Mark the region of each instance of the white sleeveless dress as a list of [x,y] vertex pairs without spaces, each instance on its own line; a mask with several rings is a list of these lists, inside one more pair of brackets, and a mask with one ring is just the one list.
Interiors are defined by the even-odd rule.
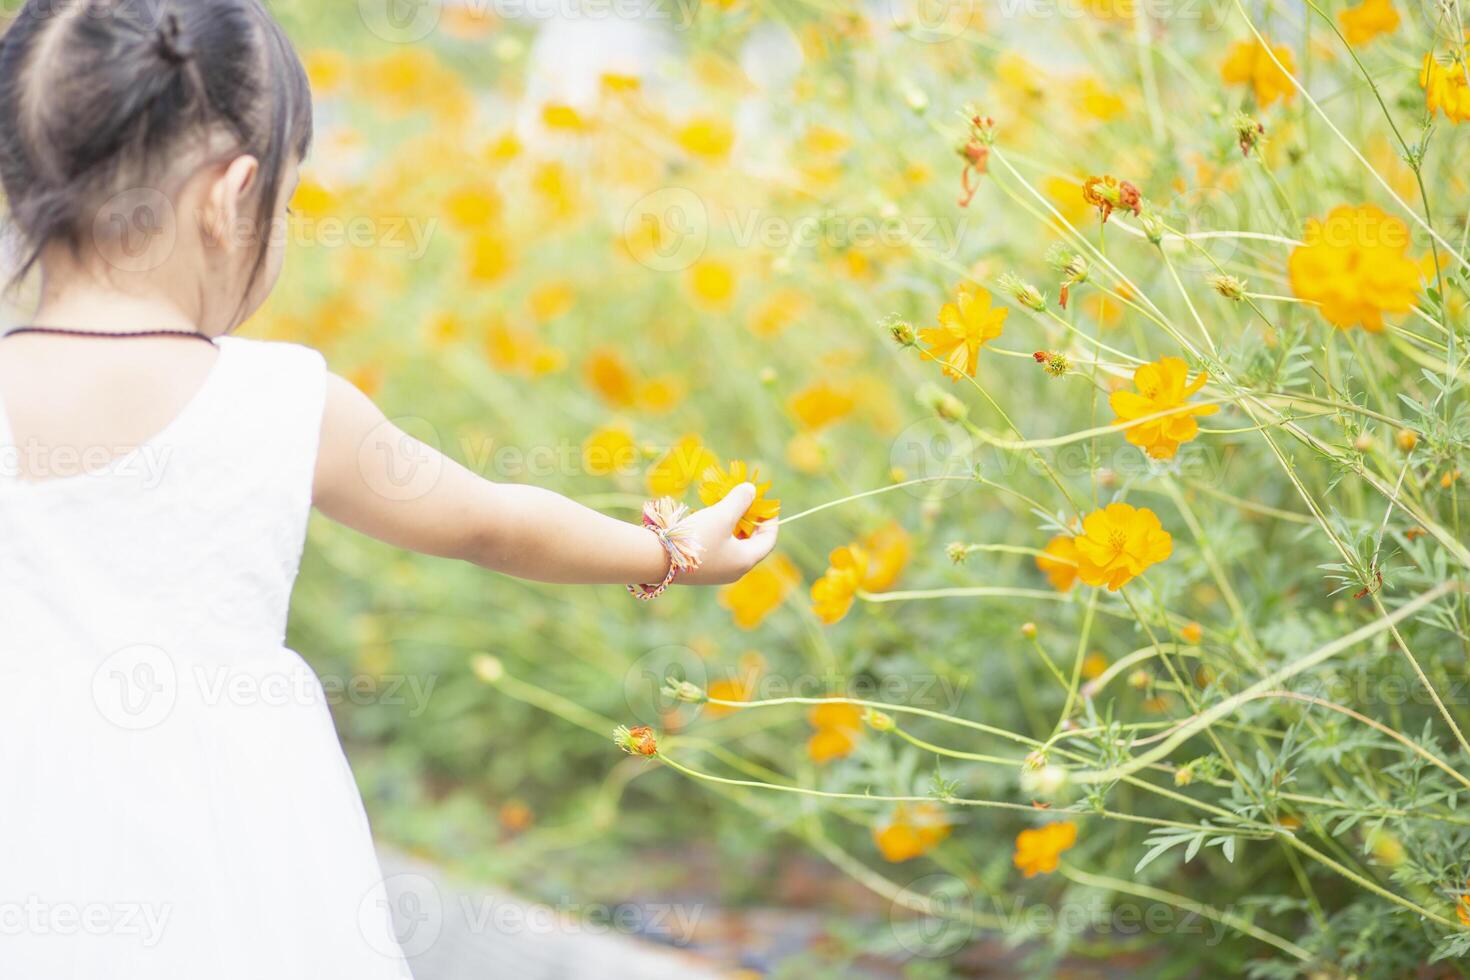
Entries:
[[316,675],[284,642],[289,600],[304,542],[325,392],[326,369],[319,353],[292,345],[223,338],[218,359],[197,395],[163,433],[102,469],[39,483],[18,480],[16,447],[0,415],[0,976],[9,980],[374,980],[410,976],[393,928],[365,814]]

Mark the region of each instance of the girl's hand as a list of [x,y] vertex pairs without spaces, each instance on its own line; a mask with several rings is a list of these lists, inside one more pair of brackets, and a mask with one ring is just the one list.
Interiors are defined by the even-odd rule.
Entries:
[[[462,559],[499,572],[547,583],[625,585],[661,581],[669,568],[667,552],[654,534],[637,522],[603,515],[547,489],[492,482],[402,432],[356,387],[337,376],[330,377],[314,486],[314,502],[327,516],[385,542],[428,554]],[[719,503],[687,517],[701,550],[702,567],[676,577],[674,582],[716,586],[735,581],[768,555],[777,539],[774,521],[763,524],[750,540],[733,538],[734,527],[755,498],[753,485],[738,486]]]
[[694,537],[702,547],[700,567],[675,578],[675,584],[706,585],[722,585],[736,581],[771,553],[778,535],[777,520],[761,523],[752,537],[742,540],[734,536],[735,527],[755,498],[756,488],[750,482],[735,487],[721,502],[687,516],[685,524],[694,530]]

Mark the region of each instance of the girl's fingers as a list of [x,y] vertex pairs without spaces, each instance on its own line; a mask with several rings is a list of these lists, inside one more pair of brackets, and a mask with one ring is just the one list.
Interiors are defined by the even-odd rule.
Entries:
[[748,483],[744,483],[735,487],[721,500],[708,509],[717,515],[726,535],[731,535],[739,521],[754,500],[756,493],[755,485]]
[[778,529],[775,522],[765,522],[757,526],[756,532],[742,544],[752,565],[766,558],[773,550],[778,538]]

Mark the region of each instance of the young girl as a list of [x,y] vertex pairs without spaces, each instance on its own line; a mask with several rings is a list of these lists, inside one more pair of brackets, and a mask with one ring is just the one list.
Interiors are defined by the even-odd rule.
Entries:
[[406,975],[362,806],[315,676],[282,642],[310,508],[395,545],[543,582],[629,585],[648,597],[669,582],[716,585],[736,580],[772,550],[774,525],[743,541],[731,533],[756,494],[748,483],[692,516],[651,504],[641,526],[605,517],[546,490],[489,483],[405,436],[309,348],[226,337],[266,299],[281,269],[286,208],[311,137],[312,110],[305,74],[284,33],[256,0],[29,0],[0,43],[0,177],[21,245],[21,270],[40,269],[40,303],[27,325],[0,338],[0,977],[143,980],[368,980]]

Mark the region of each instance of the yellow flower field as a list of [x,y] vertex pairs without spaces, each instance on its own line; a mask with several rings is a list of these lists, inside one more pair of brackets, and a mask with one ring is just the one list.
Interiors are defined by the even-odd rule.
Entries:
[[635,603],[620,589],[565,591],[405,556],[323,523],[313,526],[293,626],[321,672],[351,679],[335,708],[380,837],[475,874],[597,902],[702,889],[712,904],[777,905],[790,868],[822,868],[825,939],[772,976],[835,976],[862,959],[911,977],[974,976],[982,943],[1014,944],[1018,976],[1068,975],[1121,963],[1140,976],[1461,976],[1470,957],[1470,553],[1467,549],[1470,345],[1470,7],[1430,0],[837,4],[816,0],[647,1],[606,20],[516,18],[491,5],[427,5],[433,24],[361,16],[360,5],[285,6],[280,13],[311,67],[319,135],[296,198],[284,284],[246,332],[313,344],[412,433],[491,479],[542,484],[633,520],[651,494],[707,505],[747,478],[763,488],[739,529],[780,521],[778,553],[735,585]]

